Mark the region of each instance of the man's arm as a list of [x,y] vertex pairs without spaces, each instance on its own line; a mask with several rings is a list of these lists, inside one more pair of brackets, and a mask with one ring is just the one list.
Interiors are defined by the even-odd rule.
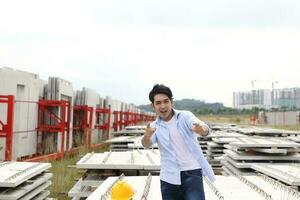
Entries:
[[200,123],[194,123],[193,126],[192,131],[202,136],[206,136],[208,135],[210,131],[209,127],[205,124],[204,123],[200,125]]
[[151,138],[155,131],[155,129],[150,127],[150,124],[148,124],[146,128],[145,133],[141,141],[143,146],[146,148],[148,148],[152,145]]

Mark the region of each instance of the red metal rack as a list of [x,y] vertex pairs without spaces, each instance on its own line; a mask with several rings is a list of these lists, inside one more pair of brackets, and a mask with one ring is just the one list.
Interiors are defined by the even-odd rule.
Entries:
[[73,111],[73,135],[76,131],[76,134],[80,134],[84,137],[86,147],[91,145],[91,133],[93,117],[93,107],[90,107],[86,105],[75,105]]
[[120,114],[120,111],[114,111],[113,113],[114,117],[113,126],[114,131],[118,131],[119,124],[120,122],[119,118]]
[[[109,139],[110,123],[111,110],[110,109],[98,108],[97,108],[95,112],[96,116],[96,121],[95,128],[99,130],[104,130],[105,132],[105,138],[108,139]],[[105,120],[106,118],[106,122]]]
[[[40,140],[43,134],[56,133],[61,133],[61,144],[60,151],[53,153],[45,155],[37,156],[31,159],[26,159],[26,161],[38,161],[48,159],[55,159],[63,157],[65,152],[65,132],[67,135],[67,147],[69,143],[70,121],[71,105],[69,101],[61,100],[39,100],[38,105],[38,125],[37,130],[38,136],[38,140]],[[40,154],[42,144],[38,141],[37,149],[37,153]]]
[[0,95],[0,106],[4,104],[4,108],[8,109],[7,110],[7,112],[6,119],[0,119],[0,137],[4,137],[6,141],[5,144],[5,157],[4,159],[8,161],[12,159],[13,139],[13,131],[14,107],[14,96],[12,95]]
[[[5,160],[12,160],[13,142],[13,130],[14,110],[16,102],[35,103],[38,105],[38,124],[36,129],[38,137],[37,153],[29,157],[20,158],[20,160],[27,161],[36,161],[56,159],[62,158],[67,153],[71,153],[77,150],[75,148],[69,149],[65,149],[65,146],[69,147],[69,141],[71,114],[71,105],[70,101],[60,100],[61,101],[53,100],[39,100],[39,102],[20,101],[16,101],[13,95],[0,95],[0,106],[1,110],[7,111],[5,118],[0,120],[0,137],[5,138],[6,139],[5,152]],[[126,111],[115,111],[112,113],[110,109],[99,108],[95,110],[96,122],[94,127],[92,127],[93,117],[93,107],[75,105],[73,112],[73,135],[76,130],[83,131],[85,138],[85,144],[92,149],[102,145],[102,143],[91,145],[91,136],[92,128],[105,131],[105,136],[107,140],[109,137],[111,113],[112,114],[114,115],[113,127],[115,131],[120,130],[129,125],[135,125],[140,122],[154,120],[155,117],[146,114],[142,114]],[[42,139],[44,134],[52,134],[61,133],[61,145],[59,149],[44,155],[41,153],[41,149],[43,140]],[[65,134],[67,134],[67,140],[65,145]]]
[[139,123],[153,121],[155,120],[155,116],[153,116],[145,114],[137,113],[126,111],[127,112],[121,111],[114,111],[113,114],[114,116],[114,120],[113,125],[114,131],[122,130],[125,126],[134,125],[138,124]]

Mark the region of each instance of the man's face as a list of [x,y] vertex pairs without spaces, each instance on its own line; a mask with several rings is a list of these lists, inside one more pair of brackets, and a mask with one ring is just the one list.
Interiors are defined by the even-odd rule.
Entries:
[[170,99],[169,99],[167,95],[163,94],[158,94],[154,96],[154,101],[152,105],[153,108],[159,117],[165,121],[169,121],[172,117],[173,115],[172,111],[173,101]]

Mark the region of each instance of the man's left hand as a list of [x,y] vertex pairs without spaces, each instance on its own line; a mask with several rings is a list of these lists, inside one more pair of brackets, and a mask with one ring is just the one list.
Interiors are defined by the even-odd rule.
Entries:
[[206,135],[207,131],[207,128],[203,126],[202,126],[198,123],[194,123],[192,129],[193,132],[203,135]]

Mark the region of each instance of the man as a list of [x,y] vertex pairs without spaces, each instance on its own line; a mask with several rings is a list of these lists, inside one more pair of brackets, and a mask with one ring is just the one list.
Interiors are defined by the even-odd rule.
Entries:
[[162,200],[205,200],[202,175],[207,176],[211,181],[215,180],[214,174],[211,167],[203,155],[201,148],[197,139],[197,135],[205,136],[209,134],[210,130],[208,126],[197,118],[190,111],[180,111],[173,109],[173,96],[170,88],[163,85],[156,84],[148,95],[152,106],[158,116],[156,120],[147,126],[145,133],[142,139],[143,146],[147,148],[156,143],[158,144],[160,151],[161,159],[160,180],[162,196]]

